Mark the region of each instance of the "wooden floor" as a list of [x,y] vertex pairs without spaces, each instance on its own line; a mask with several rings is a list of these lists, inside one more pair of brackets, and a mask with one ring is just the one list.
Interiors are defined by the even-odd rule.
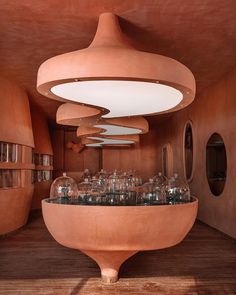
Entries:
[[221,295],[226,294],[231,295],[236,294],[236,241],[205,225],[198,222],[184,241],[177,246],[165,250],[142,252],[137,254],[124,263],[120,273],[120,279],[118,283],[111,285],[105,285],[100,282],[100,274],[99,269],[95,262],[77,250],[67,249],[55,242],[47,231],[40,215],[36,214],[31,219],[27,226],[13,234],[0,238],[0,294],[25,294],[45,294],[72,295],[81,294],[94,295],[101,294],[112,295],[127,294],[131,295],[164,294],[182,294]]

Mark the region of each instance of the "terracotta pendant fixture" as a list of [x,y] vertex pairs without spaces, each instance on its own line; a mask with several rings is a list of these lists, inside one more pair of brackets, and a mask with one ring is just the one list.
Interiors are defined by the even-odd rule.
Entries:
[[186,106],[193,101],[195,94],[195,80],[191,71],[184,65],[174,59],[159,55],[136,50],[129,43],[120,28],[117,16],[111,13],[105,13],[100,16],[97,31],[93,41],[88,48],[83,49],[54,57],[44,62],[40,67],[38,73],[37,88],[40,93],[50,98],[62,101],[71,101],[89,106],[92,106],[99,110],[103,118],[113,118],[129,116],[146,115],[150,115],[177,110]]
[[81,147],[84,146],[90,147],[119,146],[130,146],[135,143],[139,142],[139,134],[143,134],[149,132],[149,125],[146,119],[142,116],[132,117],[126,117],[107,119],[101,117],[101,112],[95,108],[94,108],[73,103],[64,103],[57,109],[56,120],[58,124],[73,126],[78,126],[77,131],[77,137],[84,140],[78,144],[74,144],[73,147],[68,147],[77,152],[82,151]]

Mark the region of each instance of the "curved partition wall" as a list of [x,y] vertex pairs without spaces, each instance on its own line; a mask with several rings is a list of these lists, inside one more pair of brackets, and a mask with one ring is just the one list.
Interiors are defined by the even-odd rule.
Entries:
[[31,180],[32,169],[34,169],[34,165],[32,163],[32,148],[34,147],[34,143],[29,105],[28,98],[25,92],[16,85],[4,78],[0,78],[1,100],[0,133],[0,212],[0,234],[4,234],[15,230],[25,224],[27,220],[30,208],[33,190],[33,186]]
[[31,209],[41,209],[41,200],[49,196],[50,187],[52,182],[53,158],[53,153],[49,131],[47,121],[45,117],[42,112],[34,107],[31,108],[32,120],[32,124],[34,133],[34,137],[35,147],[33,151],[33,162],[35,165],[35,169],[33,172],[32,182],[34,183],[34,192],[32,202]]

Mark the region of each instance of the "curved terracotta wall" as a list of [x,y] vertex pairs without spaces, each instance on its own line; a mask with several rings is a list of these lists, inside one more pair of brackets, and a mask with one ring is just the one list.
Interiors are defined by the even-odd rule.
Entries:
[[31,172],[34,167],[32,164],[32,148],[34,147],[34,143],[29,105],[28,98],[25,92],[14,83],[4,78],[0,78],[1,104],[0,129],[0,141],[4,142],[13,143],[21,145],[22,152],[21,161],[16,163],[0,162],[0,169],[5,169],[9,170],[13,169],[19,171],[20,179],[20,183],[18,187],[14,188],[0,188],[0,234],[4,234],[15,230],[25,224],[27,220],[30,208],[33,190],[33,186],[31,182]]
[[[188,120],[192,120],[193,130],[194,168],[192,181],[190,183],[191,190],[199,199],[199,204],[198,219],[223,232],[235,238],[236,238],[236,220],[235,216],[236,208],[235,185],[236,173],[236,154],[235,150],[236,134],[236,68],[214,85],[205,90],[194,102],[191,106],[177,113],[170,119],[161,124],[156,124],[156,134],[158,137],[158,143],[157,145],[158,157],[156,161],[160,170],[161,168],[161,149],[164,144],[170,143],[173,149],[174,171],[182,175],[184,174],[183,145],[183,134],[185,125]],[[227,174],[225,186],[221,195],[217,197],[212,194],[209,187],[206,174],[206,148],[207,142],[211,135],[217,131],[223,138],[225,145],[227,157]]]
[[68,131],[70,130],[65,131],[61,129],[56,129],[53,133],[52,138],[52,142],[54,154],[54,178],[61,176],[64,171],[67,175],[73,178],[77,181],[81,181],[82,179],[84,169],[87,168],[91,171],[92,175],[102,168],[101,163],[101,150],[97,148],[85,148],[82,152],[78,153],[68,148],[67,147],[67,143],[72,142],[78,143],[79,139],[76,135],[76,131]]
[[[49,131],[48,124],[46,118],[42,112],[36,106],[32,106],[31,109],[32,121],[33,131],[34,137],[35,147],[33,151],[34,154],[46,155],[53,156],[53,151]],[[49,196],[52,180],[45,180],[40,182],[36,181],[34,183],[34,191],[32,201],[31,209],[41,209],[41,200]],[[35,164],[35,171],[52,171],[54,166],[50,165],[44,166]]]
[[31,110],[32,122],[34,141],[35,145],[34,152],[44,154],[53,155],[53,151],[49,131],[48,124],[46,118],[40,109],[39,109],[35,106],[31,106]]

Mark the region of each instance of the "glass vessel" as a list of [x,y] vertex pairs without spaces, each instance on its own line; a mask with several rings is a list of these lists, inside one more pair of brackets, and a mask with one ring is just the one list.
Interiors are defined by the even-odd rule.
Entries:
[[120,190],[119,183],[119,179],[117,174],[115,170],[109,177],[106,182],[106,191],[109,193],[114,193]]
[[106,170],[105,172],[102,168],[98,173],[97,176],[98,180],[99,178],[99,182],[101,185],[105,185],[106,180],[107,176]]
[[91,186],[91,192],[94,193],[101,194],[99,193],[104,193],[105,191],[105,179],[93,177],[92,179]]
[[83,176],[84,180],[87,179],[90,181],[91,179],[91,174],[90,170],[86,168],[83,173]]
[[148,182],[143,185],[139,194],[139,203],[146,205],[154,205],[163,204],[166,202],[165,195],[163,191],[162,186],[164,184],[156,183],[155,183],[153,178],[150,178]]
[[175,204],[189,202],[190,200],[190,189],[188,183],[184,180],[179,177],[177,173],[175,173],[174,176],[169,179],[167,184],[164,188],[165,195],[167,200],[168,204]]
[[156,185],[161,186],[165,185],[167,181],[167,178],[161,173],[163,172],[158,172],[158,174],[153,177],[153,180]]
[[50,198],[58,198],[58,199],[61,203],[65,202],[65,203],[70,199],[78,198],[78,187],[74,179],[70,177],[66,176],[66,173],[63,173],[63,176],[56,178],[53,182],[50,189]]
[[78,184],[79,196],[80,201],[85,202],[87,201],[87,196],[91,194],[92,190],[92,182],[87,178],[85,178],[84,181]]

